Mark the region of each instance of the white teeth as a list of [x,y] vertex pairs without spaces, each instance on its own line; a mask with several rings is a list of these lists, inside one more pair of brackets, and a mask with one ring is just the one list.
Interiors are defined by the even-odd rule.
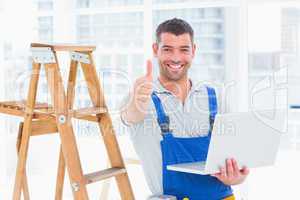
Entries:
[[172,68],[177,69],[181,68],[181,65],[168,65]]

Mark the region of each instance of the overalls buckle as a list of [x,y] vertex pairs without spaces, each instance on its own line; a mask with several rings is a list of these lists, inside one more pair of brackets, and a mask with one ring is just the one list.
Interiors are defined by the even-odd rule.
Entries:
[[[163,122],[160,122],[159,124],[162,134],[172,131],[170,129],[169,123],[170,121],[168,116],[165,116]],[[159,119],[158,120],[159,122]]]

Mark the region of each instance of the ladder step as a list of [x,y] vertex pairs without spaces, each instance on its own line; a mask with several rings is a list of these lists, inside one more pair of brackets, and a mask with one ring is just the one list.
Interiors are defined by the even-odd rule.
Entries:
[[[23,117],[26,113],[25,114],[26,105],[26,101],[22,100],[20,101],[10,101],[0,102],[0,113],[2,113],[12,115],[19,116]],[[52,114],[53,110],[52,106],[47,104],[48,103],[38,103],[38,101],[35,105],[34,110],[34,114],[42,115],[43,114],[47,115],[48,114]],[[34,117],[35,119],[35,116]]]
[[58,129],[55,120],[35,120],[37,121],[32,121],[31,130],[31,136],[36,136],[41,135],[54,133],[58,133]]
[[107,112],[107,109],[103,107],[90,107],[88,108],[84,108],[78,109],[73,111],[73,117],[76,118],[82,118],[87,117],[93,115],[102,114]]
[[114,168],[110,168],[96,172],[91,173],[84,175],[86,182],[86,184],[94,183],[95,182],[112,177],[125,173],[126,173],[126,169],[125,168],[113,167]]
[[31,47],[46,47],[50,48],[54,51],[75,51],[88,52],[92,51],[96,49],[96,46],[91,45],[87,45],[69,44],[49,44],[35,43],[31,43]]
[[[24,100],[20,100],[22,101],[8,101],[0,102],[0,107],[13,109],[18,110],[25,110],[26,105],[26,101]],[[35,105],[35,109],[41,110],[46,109],[51,109],[53,108],[46,103],[41,103],[37,102]]]

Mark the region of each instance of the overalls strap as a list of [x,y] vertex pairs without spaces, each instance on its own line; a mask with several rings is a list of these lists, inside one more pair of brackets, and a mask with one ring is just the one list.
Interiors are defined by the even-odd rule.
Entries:
[[209,110],[210,116],[209,114],[210,126],[210,130],[212,130],[216,114],[217,114],[217,109],[218,111],[217,104],[217,99],[215,89],[211,87],[206,86],[208,95]]
[[155,106],[155,108],[157,115],[157,121],[160,127],[162,134],[170,132],[169,125],[170,127],[170,123],[169,116],[167,116],[164,110],[160,99],[154,91],[151,96],[152,98],[152,100]]

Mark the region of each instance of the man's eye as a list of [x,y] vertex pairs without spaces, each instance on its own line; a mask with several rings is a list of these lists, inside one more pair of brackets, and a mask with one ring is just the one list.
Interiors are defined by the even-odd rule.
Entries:
[[169,49],[165,48],[167,49],[162,49],[167,52],[171,50]]
[[189,49],[182,49],[183,52],[189,52]]

